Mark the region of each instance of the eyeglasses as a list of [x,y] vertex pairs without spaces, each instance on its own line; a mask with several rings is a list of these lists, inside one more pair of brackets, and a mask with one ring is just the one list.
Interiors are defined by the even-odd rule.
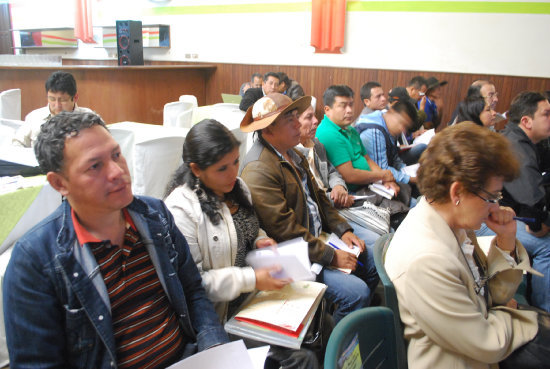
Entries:
[[502,200],[503,197],[501,192],[494,194],[487,191],[482,188],[478,188],[477,190],[483,192],[486,196],[487,194],[488,198],[481,196],[479,193],[472,191],[472,193],[483,200],[488,203],[494,204],[498,204],[500,200]]

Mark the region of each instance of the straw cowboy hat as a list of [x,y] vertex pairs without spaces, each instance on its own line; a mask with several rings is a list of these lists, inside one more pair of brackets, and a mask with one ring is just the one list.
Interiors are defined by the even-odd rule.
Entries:
[[311,96],[305,96],[300,98],[293,102],[288,96],[278,93],[271,93],[257,100],[253,106],[249,107],[240,125],[240,129],[244,132],[251,132],[263,129],[267,127],[277,119],[282,114],[297,109],[298,114],[302,114],[311,104]]

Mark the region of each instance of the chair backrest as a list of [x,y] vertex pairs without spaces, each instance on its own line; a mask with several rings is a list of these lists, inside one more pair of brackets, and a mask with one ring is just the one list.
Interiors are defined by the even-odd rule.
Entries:
[[[395,323],[391,309],[384,307],[368,307],[353,312],[344,317],[336,326],[332,332],[326,347],[324,369],[334,369],[341,368],[346,359],[351,360],[358,360],[362,363],[361,368],[398,369],[395,336]],[[357,345],[360,353],[360,358],[355,358]]]
[[192,124],[193,109],[189,109],[182,112],[177,116],[176,121],[176,127],[185,128],[191,128]]
[[0,147],[7,145],[11,145],[12,139],[17,131],[24,123],[23,121],[3,118],[0,117]]
[[152,196],[160,199],[163,198],[166,187],[173,175],[175,171],[182,162],[182,156],[184,136],[174,136],[170,137],[163,137],[136,143],[134,150],[134,169],[133,190],[134,194]]
[[0,118],[3,118],[17,120],[21,120],[21,89],[11,89],[0,92]]
[[192,108],[194,108],[198,107],[198,103],[197,98],[193,95],[182,95],[179,97],[179,101],[182,102],[187,102],[192,104]]
[[407,369],[407,355],[406,348],[403,336],[403,327],[400,318],[398,300],[395,288],[385,269],[384,265],[385,255],[394,233],[390,233],[381,236],[375,243],[374,248],[374,262],[384,290],[384,305],[392,310],[396,335],[396,346],[398,365],[400,369]]
[[176,101],[178,102],[170,102],[165,104],[163,112],[163,126],[176,127],[178,115],[183,112],[188,110],[193,109],[193,104],[189,102]]

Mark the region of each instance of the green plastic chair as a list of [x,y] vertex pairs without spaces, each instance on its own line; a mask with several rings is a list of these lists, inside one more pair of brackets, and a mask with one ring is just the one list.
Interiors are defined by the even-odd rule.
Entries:
[[387,274],[384,265],[385,256],[393,235],[393,233],[382,235],[377,241],[374,246],[374,259],[376,268],[383,286],[384,294],[384,305],[391,309],[393,314],[396,338],[396,347],[398,367],[400,369],[405,369],[408,367],[407,360],[407,352],[404,339],[403,328],[400,318],[399,311],[398,301],[394,285]]
[[395,336],[395,322],[393,317],[393,313],[388,307],[368,307],[350,313],[339,322],[334,329],[329,339],[325,355],[324,366],[325,369],[336,369],[342,367],[342,363],[337,362],[345,356],[345,352],[352,351],[355,346],[351,343],[357,335],[360,354],[361,368],[398,369]]

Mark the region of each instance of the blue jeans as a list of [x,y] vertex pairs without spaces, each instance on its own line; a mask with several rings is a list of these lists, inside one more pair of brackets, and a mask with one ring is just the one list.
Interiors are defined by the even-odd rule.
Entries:
[[335,303],[337,307],[333,315],[336,324],[345,316],[349,313],[368,306],[372,297],[372,293],[378,283],[379,279],[374,262],[373,255],[373,246],[367,246],[365,252],[359,255],[358,259],[365,267],[358,265],[355,271],[351,274],[347,274],[335,269],[324,268],[320,274],[318,281],[327,285],[325,296],[331,303]]
[[420,157],[423,152],[427,147],[427,145],[423,144],[419,144],[406,151],[399,154],[400,158],[408,165],[412,165],[417,163]]
[[354,222],[347,219],[346,219],[348,223],[353,229],[353,233],[359,238],[363,240],[367,246],[373,246],[376,241],[380,236],[379,234]]
[[[534,306],[550,312],[550,234],[540,238],[534,236],[526,231],[524,222],[517,221],[517,230],[516,237],[522,244],[531,258],[532,266],[536,270],[544,274],[544,277],[530,275],[531,282],[530,283],[531,288],[530,303]],[[484,224],[483,224],[480,230],[476,231],[476,235],[481,236],[494,235],[495,233]]]

